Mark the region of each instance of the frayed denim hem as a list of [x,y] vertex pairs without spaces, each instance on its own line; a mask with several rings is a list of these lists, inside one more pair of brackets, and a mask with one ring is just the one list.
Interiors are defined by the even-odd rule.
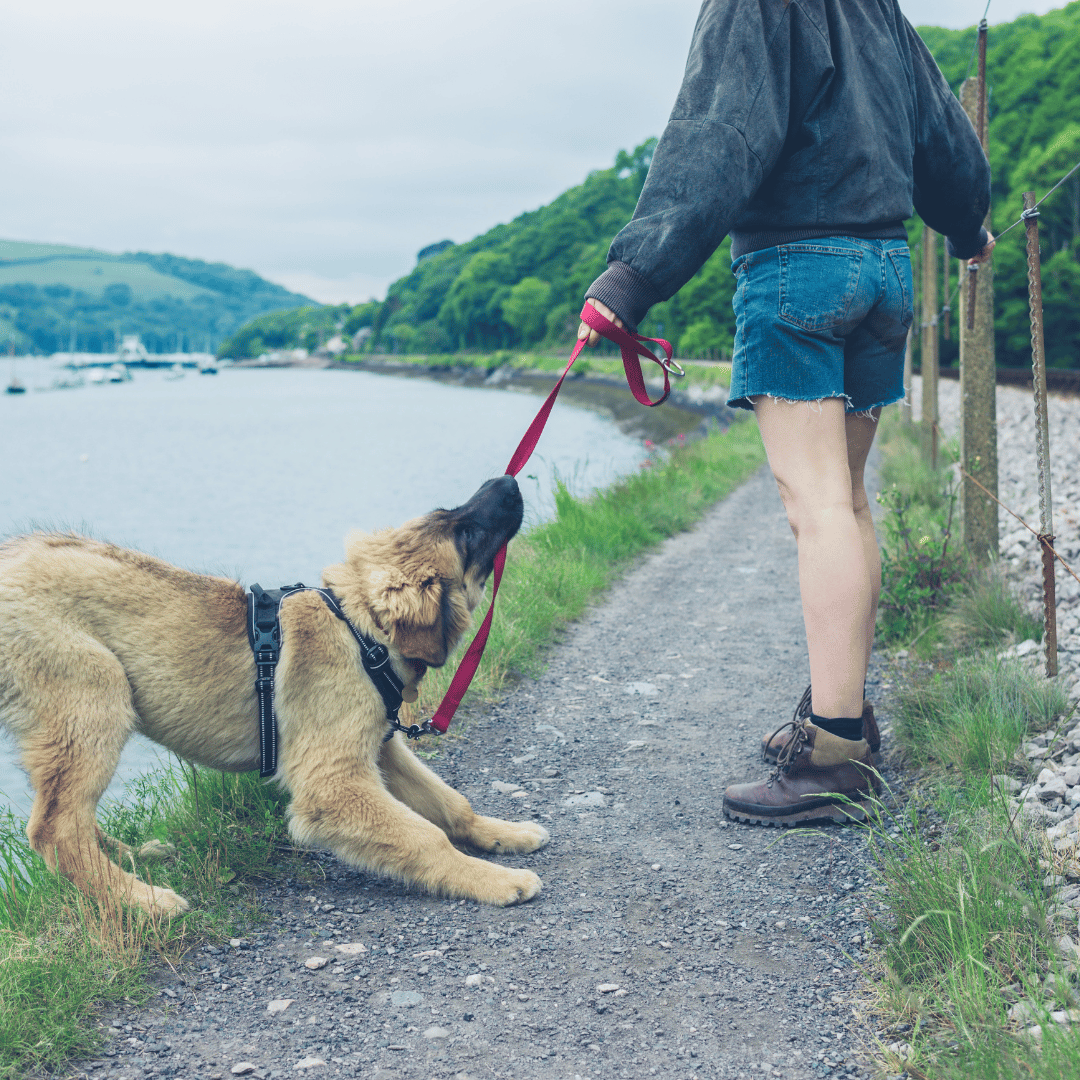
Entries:
[[900,403],[903,407],[912,408],[912,404],[907,398],[906,393],[897,396],[881,402],[857,409],[850,407],[846,409],[846,414],[875,419],[872,415],[872,410],[877,409],[882,409],[892,404]]

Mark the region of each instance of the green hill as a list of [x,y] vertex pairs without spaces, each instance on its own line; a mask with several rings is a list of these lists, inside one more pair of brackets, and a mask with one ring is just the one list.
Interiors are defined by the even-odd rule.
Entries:
[[150,352],[211,347],[250,319],[266,311],[297,307],[312,301],[261,278],[252,271],[165,254],[137,253],[116,254],[71,246],[0,240],[0,347],[10,342],[20,351],[50,352],[67,350],[73,343],[77,351],[112,351],[122,333],[139,333]]
[[[463,244],[438,243],[422,250],[414,271],[390,285],[385,301],[357,305],[344,321],[347,332],[372,327],[368,347],[384,351],[425,353],[567,344],[572,340],[585,288],[604,267],[608,242],[631,215],[656,142],[650,139],[631,154],[620,152],[613,168],[598,171],[548,204]],[[990,29],[988,69],[991,165],[993,170],[995,232],[1018,218],[1024,189],[1045,193],[1080,155],[1080,2],[1042,16],[1025,16]],[[1042,208],[1044,301],[1048,358],[1057,367],[1080,367],[1080,178],[1078,174]],[[640,330],[671,339],[682,357],[729,354],[734,331],[729,246],[727,240],[697,275],[671,300],[654,308]],[[1016,229],[1000,244],[995,255],[998,364],[1019,366],[1031,362],[1022,230]],[[291,346],[312,335],[312,315],[283,313],[258,319],[222,345],[222,355],[251,355],[263,348]],[[974,28],[959,32],[930,27],[919,29],[956,91],[965,76],[976,37]],[[956,341],[943,344],[942,363],[955,359]],[[909,224],[913,239],[921,228],[914,218]]]

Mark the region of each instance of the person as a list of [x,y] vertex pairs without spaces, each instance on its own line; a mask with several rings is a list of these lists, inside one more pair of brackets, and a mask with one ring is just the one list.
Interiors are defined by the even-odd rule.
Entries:
[[[864,470],[882,407],[903,400],[903,360],[914,301],[905,223],[913,208],[927,225],[946,236],[951,256],[978,262],[988,259],[995,241],[982,225],[990,203],[989,166],[971,124],[930,54],[894,0],[705,0],[697,20],[683,82],[673,112],[656,148],[633,218],[611,242],[607,267],[585,296],[603,316],[634,331],[652,305],[675,295],[730,233],[736,321],[729,406],[753,410],[795,541],[812,685],[790,721],[765,740],[766,759],[777,763],[766,780],[728,787],[723,812],[743,822],[782,825],[810,819],[858,817],[875,781],[869,740],[877,731],[863,697],[881,581],[880,557],[864,483]],[[592,346],[600,337],[583,322],[577,334]]]

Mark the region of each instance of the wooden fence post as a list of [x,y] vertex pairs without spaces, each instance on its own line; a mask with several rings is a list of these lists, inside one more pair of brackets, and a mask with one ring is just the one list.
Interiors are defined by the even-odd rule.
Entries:
[[[982,263],[976,276],[975,303],[971,305],[966,262],[960,261],[960,316],[958,323],[960,338],[960,395],[961,399],[960,458],[964,470],[996,496],[998,492],[998,468],[996,406],[996,366],[993,321],[993,261]],[[970,481],[962,477],[960,505],[961,530],[965,545],[976,560],[984,563],[997,556],[999,544],[998,506]],[[976,131],[980,131],[980,99],[978,78],[968,78],[961,89],[961,102]],[[989,228],[991,215],[989,209],[984,224]]]
[[921,434],[923,447],[935,468],[937,460],[938,383],[937,292],[937,233],[924,225],[922,240],[922,278],[923,294],[921,327],[922,331],[921,356],[922,380],[922,427]]

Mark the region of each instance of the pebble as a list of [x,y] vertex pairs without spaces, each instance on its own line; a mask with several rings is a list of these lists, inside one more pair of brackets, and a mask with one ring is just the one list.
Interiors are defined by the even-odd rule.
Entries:
[[607,803],[604,795],[598,791],[589,791],[584,793],[570,795],[563,801],[563,805],[569,807],[605,807]]
[[327,1065],[326,1061],[318,1057],[305,1057],[296,1063],[295,1069],[308,1069],[321,1066],[324,1067]]
[[511,794],[521,789],[519,784],[510,783],[496,780],[492,782],[491,787],[497,792],[503,794]]
[[397,1007],[414,1007],[423,1003],[423,996],[417,992],[406,990],[394,990],[391,995],[391,1004]]
[[450,1032],[445,1028],[438,1026],[431,1026],[423,1031],[423,1037],[430,1040],[443,1039],[449,1038]]
[[295,999],[276,999],[269,1002],[267,1006],[267,1011],[272,1014],[277,1014],[283,1012],[292,1004]]
[[244,1075],[255,1071],[257,1067],[254,1063],[244,1061],[246,1062],[240,1062],[232,1066],[230,1072],[234,1075]]
[[347,955],[356,955],[364,953],[368,951],[366,946],[363,943],[356,942],[352,943],[343,943],[335,945],[335,950]]
[[326,957],[314,956],[305,961],[305,967],[311,970],[318,970],[326,967],[330,960]]
[[597,992],[603,994],[613,993],[619,990],[620,988],[619,984],[609,983],[601,983],[596,988]]

